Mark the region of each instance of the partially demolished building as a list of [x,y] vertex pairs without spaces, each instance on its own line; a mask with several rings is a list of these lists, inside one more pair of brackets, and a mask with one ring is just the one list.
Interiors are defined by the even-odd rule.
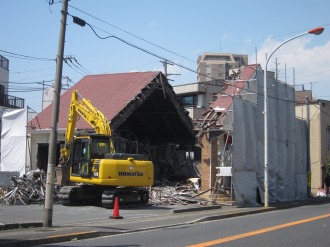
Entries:
[[[64,141],[64,136],[67,125],[69,107],[72,91],[76,90],[104,114],[110,123],[117,152],[140,153],[148,154],[155,166],[155,175],[156,181],[165,177],[166,179],[195,177],[196,173],[190,161],[186,159],[186,153],[194,149],[195,140],[192,122],[187,112],[176,99],[174,91],[164,75],[160,72],[132,72],[134,73],[108,74],[86,76],[61,96],[58,126],[58,153]],[[45,170],[47,169],[49,136],[51,124],[52,104],[28,123],[29,143],[30,147],[29,160],[31,169],[39,168]],[[77,121],[76,129],[78,134],[90,133],[95,131],[82,119]]]
[[[255,206],[264,202],[264,153],[263,72],[259,65],[246,66],[232,81],[226,81],[223,91],[217,95],[217,99],[211,104],[209,111],[205,113],[205,118],[195,121],[195,127],[198,132],[198,142],[202,149],[202,162],[201,166],[202,190],[215,189],[220,182],[222,190],[233,188],[236,206]],[[269,118],[268,122],[269,140],[269,153],[268,176],[269,202],[290,201],[307,197],[307,143],[306,139],[307,133],[307,127],[305,122],[295,118],[294,88],[273,78],[271,72],[267,72],[270,81],[268,90],[269,94],[268,105]]]

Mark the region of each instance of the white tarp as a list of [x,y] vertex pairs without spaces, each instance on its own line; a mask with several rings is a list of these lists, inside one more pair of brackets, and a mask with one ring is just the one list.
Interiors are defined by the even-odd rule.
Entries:
[[[268,92],[268,178],[269,202],[279,202],[307,198],[307,155],[306,136],[307,132],[306,123],[295,118],[295,105],[294,92],[293,88],[276,80],[269,78]],[[235,194],[236,206],[254,206],[261,202],[264,202],[264,125],[263,102],[263,93],[259,91],[257,95],[258,104],[256,105],[241,99],[234,97],[234,107],[233,142],[234,146],[233,153],[233,183]],[[258,88],[263,89],[263,81],[261,72],[258,76]]]
[[10,110],[6,109],[3,113],[2,117],[1,146],[1,158],[0,171],[19,171],[21,175],[25,174],[26,152],[26,135],[27,113],[27,109]]

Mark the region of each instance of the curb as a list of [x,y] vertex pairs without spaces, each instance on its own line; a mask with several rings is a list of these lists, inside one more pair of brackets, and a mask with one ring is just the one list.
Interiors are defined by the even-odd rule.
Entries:
[[26,247],[44,244],[51,244],[63,242],[72,241],[90,238],[93,238],[101,236],[101,233],[96,231],[92,231],[88,232],[80,232],[68,234],[56,235],[38,239],[18,240],[5,240],[0,243],[0,247],[12,247],[10,246],[17,247]]
[[242,212],[234,212],[221,215],[207,216],[196,220],[191,222],[192,223],[204,222],[208,221],[224,219],[236,217],[248,215],[251,215],[266,212],[277,210],[277,208],[273,208],[269,207],[270,208],[264,208],[253,210],[246,211]]
[[29,228],[42,227],[43,225],[43,223],[38,222],[36,223],[21,223],[5,224],[0,224],[0,231],[5,230],[11,230],[16,229]]
[[172,214],[178,213],[191,212],[207,210],[221,209],[223,207],[220,205],[214,205],[214,206],[198,207],[185,208],[177,209],[173,209],[169,212]]

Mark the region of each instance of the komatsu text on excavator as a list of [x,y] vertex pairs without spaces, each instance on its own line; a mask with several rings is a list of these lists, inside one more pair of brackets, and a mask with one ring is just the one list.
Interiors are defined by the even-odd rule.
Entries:
[[[68,124],[65,137],[65,145],[61,152],[60,162],[62,166],[70,166],[70,181],[76,185],[64,186],[59,191],[58,198],[63,205],[83,205],[87,204],[100,205],[107,208],[112,207],[115,197],[118,197],[120,204],[129,205],[144,204],[148,202],[149,198],[148,186],[152,186],[154,178],[154,171],[152,161],[145,160],[144,155],[138,154],[116,153],[114,147],[111,135],[110,123],[99,110],[92,106],[89,100],[84,98],[75,90],[72,95],[68,119]],[[81,117],[93,127],[96,133],[95,135],[81,136],[74,136],[77,117]]]

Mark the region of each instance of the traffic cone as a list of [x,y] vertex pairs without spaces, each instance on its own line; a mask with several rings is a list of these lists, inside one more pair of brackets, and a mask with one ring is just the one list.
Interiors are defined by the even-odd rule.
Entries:
[[119,211],[119,204],[118,197],[115,197],[115,202],[114,206],[113,215],[109,218],[116,219],[122,219],[124,218],[120,216]]

